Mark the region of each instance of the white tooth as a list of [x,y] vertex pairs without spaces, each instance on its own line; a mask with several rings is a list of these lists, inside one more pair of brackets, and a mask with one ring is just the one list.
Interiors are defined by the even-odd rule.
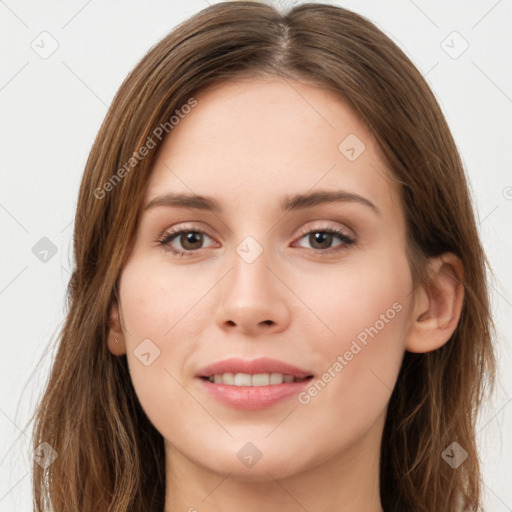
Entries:
[[226,373],[222,374],[222,380],[223,384],[233,385],[234,383],[234,374],[232,373]]
[[291,375],[284,375],[280,373],[263,373],[259,374],[233,373],[225,373],[223,374],[217,374],[213,375],[208,378],[209,382],[239,386],[263,386],[294,382],[295,378]]
[[267,373],[263,374],[256,374],[252,375],[251,384],[253,386],[262,386],[269,385],[270,381],[270,375]]
[[240,373],[236,373],[234,377],[234,385],[239,386],[251,386],[251,376],[250,374]]
[[283,374],[279,373],[271,373],[270,376],[270,384],[279,384],[283,383]]

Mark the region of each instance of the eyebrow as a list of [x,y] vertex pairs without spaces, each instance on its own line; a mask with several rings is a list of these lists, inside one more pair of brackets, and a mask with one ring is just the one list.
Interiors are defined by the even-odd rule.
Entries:
[[[381,212],[378,207],[366,198],[360,195],[346,191],[341,190],[337,191],[319,191],[310,193],[298,194],[291,196],[285,196],[280,203],[281,210],[285,212],[301,210],[322,204],[341,202],[356,203],[364,205],[370,208],[377,215],[381,216]],[[177,207],[209,211],[217,213],[222,213],[222,206],[218,201],[211,197],[193,194],[178,194],[169,193],[153,198],[144,208],[144,212],[155,207]]]

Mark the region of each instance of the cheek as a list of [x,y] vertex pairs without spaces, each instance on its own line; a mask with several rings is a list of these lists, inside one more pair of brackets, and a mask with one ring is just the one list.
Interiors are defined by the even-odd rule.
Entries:
[[384,410],[396,381],[405,350],[405,337],[410,307],[410,275],[406,260],[395,256],[387,261],[383,257],[378,264],[365,266],[361,271],[347,268],[341,270],[336,278],[324,281],[322,289],[308,295],[311,305],[331,331],[320,339],[313,349],[322,351],[323,370],[320,376],[307,390],[301,401],[305,406],[315,410],[315,417],[326,424],[333,420],[341,422],[346,430],[354,435],[369,427]]
[[200,352],[207,326],[212,320],[211,308],[213,303],[208,295],[219,278],[213,272],[197,277],[197,271],[188,271],[186,266],[174,268],[161,261],[155,263],[149,258],[134,258],[126,264],[121,275],[119,285],[128,364],[133,385],[142,407],[154,425],[166,425],[168,415],[190,406],[190,396],[182,386],[192,373],[191,360],[194,353]]
[[120,281],[120,292],[124,322],[128,335],[128,339],[131,344],[137,344],[145,338],[152,339],[164,348],[177,331],[181,332],[179,339],[183,339],[183,330],[192,324],[190,315],[196,310],[201,308],[200,300],[208,291],[214,281],[210,282],[207,275],[204,279],[195,279],[191,273],[178,268],[173,271],[171,267],[163,261],[153,265],[151,261],[140,258],[125,266]]
[[169,408],[169,393],[172,397],[173,407],[179,407],[183,397],[179,394],[177,380],[181,379],[174,368],[179,367],[185,350],[190,350],[190,340],[194,339],[194,332],[186,333],[186,328],[192,324],[187,321],[187,316],[197,299],[198,290],[179,282],[179,275],[173,276],[166,275],[162,267],[136,261],[126,264],[120,279],[119,289],[121,300],[123,324],[127,353],[127,359],[133,384],[142,406],[149,405],[151,410],[145,411],[152,420],[152,411],[160,410],[164,411]]
[[376,336],[375,326],[381,339],[389,337],[383,333],[394,334],[394,338],[405,329],[406,312],[410,299],[411,280],[406,259],[396,255],[388,258],[380,256],[379,261],[362,263],[358,267],[350,265],[340,266],[335,272],[313,273],[304,280],[297,292],[311,310],[317,314],[318,321],[317,326],[322,324],[325,328],[320,332],[328,334],[340,343],[333,342],[336,349],[343,348],[346,343],[358,336],[364,343],[365,335],[369,337],[368,330]]

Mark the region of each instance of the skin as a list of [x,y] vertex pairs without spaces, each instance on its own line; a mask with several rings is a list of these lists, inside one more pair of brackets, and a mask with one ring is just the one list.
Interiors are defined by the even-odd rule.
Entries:
[[[380,512],[379,483],[380,446],[387,406],[405,351],[424,352],[434,350],[448,341],[459,320],[463,297],[461,262],[451,253],[430,261],[430,270],[436,290],[413,285],[405,250],[406,227],[400,194],[369,131],[342,99],[331,92],[304,83],[277,79],[249,79],[217,85],[196,96],[198,104],[173,130],[162,146],[146,193],[145,204],[163,193],[192,193],[213,197],[222,205],[222,213],[160,205],[143,212],[133,248],[120,272],[119,303],[112,306],[109,348],[114,355],[126,354],[134,387],[145,412],[166,442],[166,512],[187,511],[247,511],[299,511]],[[264,356],[282,360],[322,376],[350,347],[364,329],[374,325],[383,315],[389,320],[362,348],[306,405],[294,397],[263,410],[238,410],[212,400],[194,374],[205,365],[230,357],[252,359]],[[316,205],[300,211],[280,212],[279,203],[284,196],[321,190],[332,191],[342,189],[365,197],[379,209],[380,215],[364,204],[348,201]],[[156,242],[170,228],[206,231],[202,244],[178,235],[169,245],[191,251],[191,256],[177,257]],[[365,144],[365,150],[352,162],[337,147],[351,133]],[[149,366],[143,365],[134,352],[143,339],[150,339],[161,353]],[[248,235],[262,247],[262,254],[249,264],[235,250]],[[242,463],[236,454],[250,441],[263,455],[251,468]],[[356,242],[348,246],[336,235],[318,243],[313,233],[339,227]],[[401,309],[390,320],[386,312],[398,303]]]

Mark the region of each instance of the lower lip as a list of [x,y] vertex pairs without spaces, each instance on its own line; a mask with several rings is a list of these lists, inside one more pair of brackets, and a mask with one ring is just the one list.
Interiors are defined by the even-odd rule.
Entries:
[[311,378],[298,382],[286,383],[262,386],[238,386],[213,383],[205,379],[200,378],[200,380],[212,397],[221,403],[237,409],[262,409],[268,407],[300,393],[303,389],[309,385]]

